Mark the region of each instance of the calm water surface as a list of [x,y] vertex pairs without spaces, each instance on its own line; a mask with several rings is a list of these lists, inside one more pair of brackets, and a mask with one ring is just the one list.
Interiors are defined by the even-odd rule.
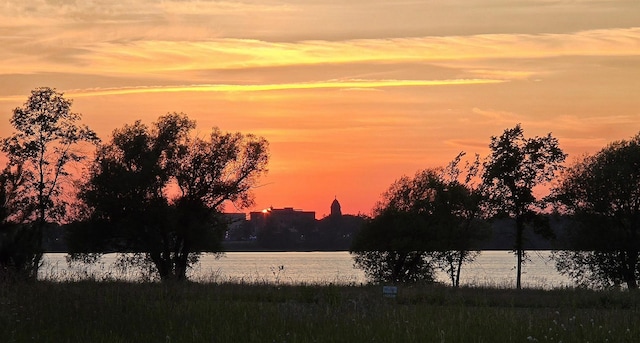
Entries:
[[[196,281],[217,281],[284,283],[320,283],[357,284],[366,282],[363,272],[353,267],[353,261],[348,252],[229,252],[217,260],[214,255],[208,254],[204,255],[199,263],[190,272],[189,278]],[[100,263],[92,266],[81,264],[67,265],[64,254],[45,254],[45,263],[40,273],[40,278],[57,280],[85,278],[139,280],[145,278],[145,271],[136,270],[120,271],[113,265],[115,254],[105,255]],[[515,268],[516,258],[512,253],[504,251],[485,251],[478,256],[475,262],[463,266],[461,277],[461,284],[468,285],[510,287],[515,287]],[[571,285],[570,280],[557,273],[549,251],[530,252],[530,261],[524,266],[522,281],[524,287],[551,288]],[[440,281],[450,283],[445,273],[439,272],[437,276]]]

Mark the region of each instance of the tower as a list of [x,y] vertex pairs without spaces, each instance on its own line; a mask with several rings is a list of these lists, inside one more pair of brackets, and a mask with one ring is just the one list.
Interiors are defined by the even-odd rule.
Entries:
[[333,217],[338,217],[342,216],[341,207],[340,203],[337,200],[337,198],[334,198],[334,200],[331,205],[331,212],[330,216]]

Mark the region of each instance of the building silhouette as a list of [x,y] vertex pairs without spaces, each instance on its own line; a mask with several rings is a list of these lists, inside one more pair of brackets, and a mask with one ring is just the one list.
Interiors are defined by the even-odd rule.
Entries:
[[246,213],[222,213],[222,219],[227,228],[224,238],[226,240],[250,240],[251,236],[253,232],[249,226],[246,217]]
[[337,217],[342,216],[341,206],[336,197],[332,203],[331,205],[331,209],[330,216],[333,217]]
[[336,196],[331,204],[331,212],[327,217],[320,219],[317,223],[317,227],[315,241],[315,245],[318,250],[348,250],[355,235],[360,229],[365,220],[362,217],[348,214],[342,214],[341,206]]
[[292,207],[286,207],[281,209],[270,207],[270,208],[257,212],[250,212],[249,216],[249,220],[256,230],[256,233],[265,228],[269,224],[276,224],[281,227],[300,228],[301,225],[309,225],[315,221],[315,211],[307,211],[297,210]]
[[255,249],[311,251],[312,250],[348,250],[355,234],[360,228],[364,220],[358,216],[342,214],[341,205],[336,196],[330,205],[330,215],[316,221],[315,212],[296,209],[292,207],[276,208],[270,207],[261,211],[250,212],[247,219],[242,219],[241,213],[228,216],[233,222],[224,238],[230,243],[246,241],[242,249],[249,249],[246,244],[253,244]]
[[249,217],[249,221],[254,230],[256,239],[261,247],[272,249],[305,249],[305,243],[310,237],[316,226],[315,212],[311,211],[307,211],[297,210],[292,207],[287,207],[279,209],[271,207],[259,212],[250,212]]

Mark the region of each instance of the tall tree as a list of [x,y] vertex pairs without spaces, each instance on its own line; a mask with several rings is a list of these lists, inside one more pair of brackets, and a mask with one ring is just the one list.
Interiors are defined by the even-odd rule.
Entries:
[[560,272],[571,277],[581,286],[604,287],[617,287],[624,283],[630,289],[637,289],[640,276],[639,254],[640,250],[640,133],[629,140],[613,142],[592,156],[586,156],[567,169],[560,183],[554,190],[553,195],[561,207],[561,211],[573,215],[568,230],[572,251],[559,252],[554,255],[557,267]]
[[251,190],[256,184],[257,178],[265,172],[268,160],[268,143],[263,138],[237,133],[223,133],[215,128],[207,139],[195,138],[190,135],[196,123],[183,114],[174,113],[160,117],[151,129],[139,122],[114,131],[112,140],[99,148],[89,180],[81,195],[92,212],[92,228],[97,231],[88,236],[85,228],[77,228],[73,234],[81,244],[71,244],[74,251],[80,251],[87,245],[84,237],[95,238],[93,250],[110,249],[123,252],[138,252],[141,258],[129,260],[134,262],[147,261],[154,265],[161,279],[186,279],[187,268],[197,260],[202,251],[218,252],[224,228],[219,216],[225,203],[229,201],[242,208],[252,204]]
[[32,227],[26,227],[22,229],[34,231],[29,236],[33,237],[34,242],[28,277],[35,278],[43,253],[41,243],[44,229],[48,223],[64,220],[68,198],[64,195],[63,185],[70,185],[70,165],[80,162],[87,156],[82,148],[83,143],[97,144],[99,140],[94,132],[85,125],[80,125],[81,115],[70,111],[72,102],[54,89],[45,87],[33,90],[22,107],[14,109],[10,122],[15,131],[12,135],[2,140],[0,149],[9,156],[8,170],[20,170],[20,174],[24,179],[24,192],[20,195],[22,205],[20,209],[22,215],[12,217],[15,219],[20,218],[21,223],[30,223]]
[[541,233],[545,226],[537,212],[539,203],[533,193],[534,187],[550,182],[561,168],[566,156],[560,148],[557,139],[549,135],[543,137],[525,138],[520,123],[513,128],[505,130],[500,137],[492,137],[490,145],[491,153],[484,165],[483,182],[490,206],[495,214],[507,216],[514,219],[516,232],[514,249],[517,256],[517,271],[516,288],[521,289],[522,264],[525,258],[524,243],[524,233],[526,226],[531,225],[537,231]]

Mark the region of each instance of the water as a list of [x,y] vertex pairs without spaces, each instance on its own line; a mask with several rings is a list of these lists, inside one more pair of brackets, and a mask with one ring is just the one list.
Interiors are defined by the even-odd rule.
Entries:
[[[362,271],[353,267],[353,261],[348,252],[229,252],[217,260],[214,255],[205,254],[198,265],[190,271],[189,278],[196,281],[282,283],[292,284],[301,283],[315,283],[356,284],[365,283],[366,279]],[[150,272],[137,270],[121,271],[114,267],[115,254],[105,255],[100,263],[90,266],[81,264],[67,265],[64,254],[52,253],[45,255],[44,265],[40,272],[40,278],[59,280],[74,280],[90,277],[100,280],[109,279],[139,280],[147,278]],[[461,277],[461,285],[505,287],[510,288],[515,287],[515,268],[516,258],[512,253],[504,251],[485,251],[480,254],[474,262],[463,266]],[[523,287],[540,288],[552,288],[572,285],[569,279],[557,273],[549,251],[530,252],[530,261],[524,266],[522,279]],[[438,272],[437,279],[445,283],[451,283],[445,273]]]

